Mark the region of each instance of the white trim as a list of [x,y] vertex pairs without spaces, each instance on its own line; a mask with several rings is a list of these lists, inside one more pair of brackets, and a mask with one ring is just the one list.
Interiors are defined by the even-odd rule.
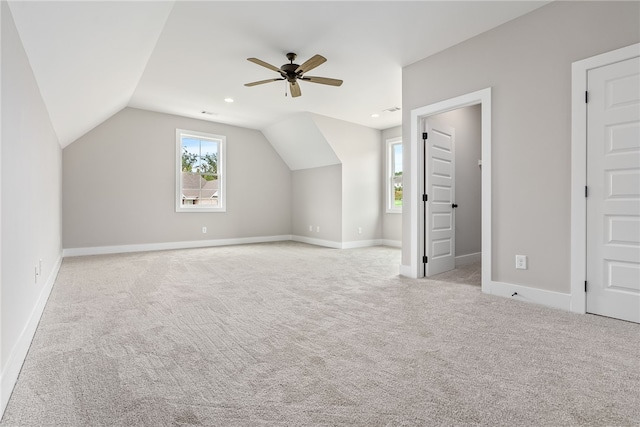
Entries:
[[[568,311],[571,305],[571,295],[567,294],[519,285],[500,282],[491,282],[488,286],[490,294],[503,297],[514,299],[525,302],[541,305],[552,308]],[[512,294],[517,293],[517,295]]]
[[290,237],[293,241],[305,243],[313,245],[320,246],[337,249],[350,249],[368,247],[379,246],[383,245],[385,241],[380,239],[354,241],[344,242],[332,241],[314,238],[305,236],[294,235]]
[[63,249],[63,257],[83,256],[121,253],[140,252],[166,250],[196,248],[235,245],[293,240],[291,235],[279,235],[277,236],[263,236],[242,238],[190,241],[141,244],[111,246],[76,248],[71,248]]
[[586,294],[584,290],[584,283],[586,279],[586,200],[584,190],[586,184],[587,168],[587,107],[585,101],[585,92],[587,88],[587,74],[589,70],[640,56],[640,43],[619,49],[572,63],[572,124],[571,157],[571,237],[570,278],[571,290],[570,311],[584,314],[586,310]]
[[399,241],[379,239],[345,242],[331,241],[303,236],[293,235],[278,235],[276,236],[263,236],[225,239],[171,242],[94,247],[74,248],[69,248],[63,249],[62,257],[68,257],[112,254],[138,252],[196,248],[237,245],[283,241],[295,241],[320,246],[338,249],[348,249],[377,246],[385,246],[402,247]]
[[380,246],[382,245],[382,240],[378,239],[374,239],[376,240],[364,240],[354,241],[342,242],[341,247],[343,249],[350,249],[367,247]]
[[386,154],[385,161],[386,159],[385,178],[385,213],[395,213],[402,214],[402,208],[395,207],[394,202],[395,200],[391,182],[394,169],[393,163],[395,159],[392,150],[394,145],[402,144],[402,137],[394,137],[386,140]]
[[382,239],[379,241],[379,245],[397,248],[401,248],[402,247],[402,243],[400,240]]
[[455,266],[458,267],[470,264],[477,262],[480,262],[482,258],[482,253],[480,252],[475,252],[477,253],[473,253],[465,255],[456,256],[455,259]]
[[400,276],[411,277],[412,267],[413,266],[409,265],[400,264],[399,269],[399,274]]
[[320,246],[337,249],[342,249],[342,243],[340,242],[320,239],[296,235],[291,236],[291,240],[298,242],[305,243],[313,245]]
[[46,281],[30,314],[27,322],[20,334],[17,341],[10,354],[1,375],[0,382],[0,415],[4,414],[5,410],[14,387],[17,381],[20,371],[25,360],[38,325],[51,292],[60,268],[63,257],[59,255]]
[[[175,179],[176,183],[175,190],[175,212],[182,213],[188,212],[192,213],[215,212],[226,212],[226,136],[181,129],[176,128],[176,174]],[[218,206],[214,207],[209,207],[205,205],[190,207],[184,207],[182,204],[181,192],[182,164],[181,160],[182,154],[182,137],[187,136],[208,140],[218,143]]]
[[412,202],[410,204],[410,241],[405,243],[409,246],[410,257],[409,272],[406,266],[401,266],[401,274],[414,278],[423,277],[420,267],[422,258],[421,243],[424,235],[422,223],[419,219],[422,212],[422,203],[417,202],[421,197],[423,191],[421,181],[419,177],[423,167],[419,147],[422,132],[420,128],[421,120],[429,116],[481,103],[482,189],[482,255],[482,291],[489,294],[489,284],[491,280],[492,246],[491,212],[492,190],[491,172],[492,168],[491,147],[491,87],[415,109],[411,110],[411,132],[410,147],[408,155],[411,163],[410,176]]

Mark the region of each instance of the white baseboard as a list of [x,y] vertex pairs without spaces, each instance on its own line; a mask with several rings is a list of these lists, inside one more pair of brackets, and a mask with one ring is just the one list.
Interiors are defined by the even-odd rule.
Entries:
[[385,246],[393,247],[397,248],[401,248],[402,246],[402,242],[399,240],[381,239],[379,244]]
[[291,236],[291,240],[298,242],[304,243],[331,248],[338,249],[342,249],[342,243],[340,242],[313,238],[305,236],[294,235]]
[[399,274],[406,277],[411,278],[418,278],[412,273],[411,266],[412,265],[408,265],[400,264],[399,269]]
[[241,238],[206,240],[141,244],[125,245],[63,249],[63,257],[96,255],[122,253],[139,252],[165,250],[210,247],[257,243],[261,243],[292,240],[292,235],[279,235],[277,236],[264,236]]
[[23,364],[25,360],[41,317],[61,266],[62,256],[60,255],[57,260],[46,281],[31,312],[26,324],[20,334],[16,344],[11,351],[0,378],[0,417],[3,415],[14,387],[16,383]]
[[350,249],[368,247],[378,246],[382,245],[382,240],[378,239],[374,239],[376,240],[364,240],[354,241],[342,242],[341,248],[344,249]]
[[493,281],[489,283],[489,293],[493,295],[500,296],[521,301],[537,304],[566,311],[570,311],[571,305],[571,294],[568,294],[545,290],[519,285]]
[[361,240],[341,242],[324,240],[303,236],[293,235],[290,240],[320,246],[338,249],[351,249],[368,247],[379,246],[388,246],[401,247],[401,243],[394,241],[381,239]]
[[481,261],[481,252],[478,252],[469,254],[465,255],[457,256],[455,258],[455,266],[458,267],[470,264]]

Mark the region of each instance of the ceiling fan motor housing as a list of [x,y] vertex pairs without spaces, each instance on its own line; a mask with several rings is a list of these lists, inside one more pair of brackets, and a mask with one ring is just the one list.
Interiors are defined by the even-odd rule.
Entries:
[[281,66],[282,73],[285,78],[290,82],[295,82],[295,80],[299,77],[296,72],[299,66],[298,64],[291,63],[289,64],[285,64]]

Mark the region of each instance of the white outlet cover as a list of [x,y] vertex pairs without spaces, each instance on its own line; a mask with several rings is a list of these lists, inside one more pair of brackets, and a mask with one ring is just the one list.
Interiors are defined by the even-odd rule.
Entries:
[[516,255],[516,263],[515,268],[518,269],[526,270],[527,268],[527,256],[523,255]]

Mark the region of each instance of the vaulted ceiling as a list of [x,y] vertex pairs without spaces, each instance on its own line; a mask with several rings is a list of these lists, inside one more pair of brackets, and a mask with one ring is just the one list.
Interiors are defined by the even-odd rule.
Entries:
[[[511,20],[548,3],[539,1],[352,1],[283,1],[193,1],[10,1],[10,8],[55,130],[63,148],[126,106],[259,129],[263,129],[300,112],[311,112],[379,129],[401,124],[401,113],[384,111],[401,105],[401,72],[403,67]],[[318,53],[329,59],[310,74],[345,80],[341,88],[301,82],[302,97],[285,96],[286,86],[282,81],[246,88],[244,83],[278,77],[277,73],[247,61],[248,57],[256,57],[278,67],[286,62],[286,52],[298,53],[298,64]]]

